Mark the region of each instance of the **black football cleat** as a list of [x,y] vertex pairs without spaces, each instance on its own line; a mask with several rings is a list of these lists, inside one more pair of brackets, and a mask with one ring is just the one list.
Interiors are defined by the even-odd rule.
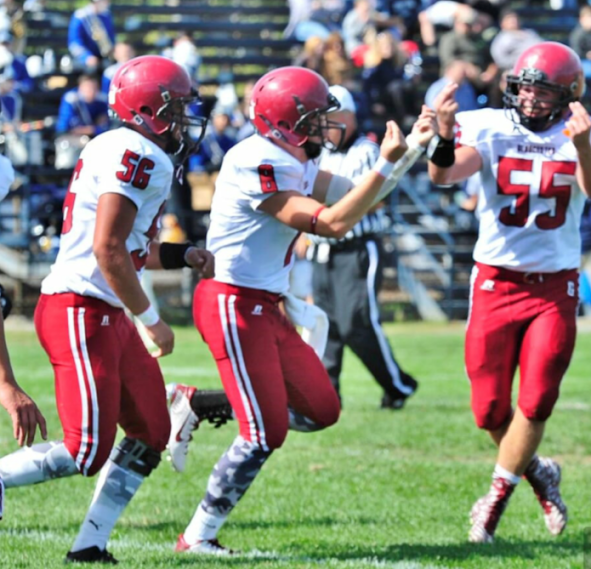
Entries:
[[97,545],[74,552],[68,552],[65,559],[65,563],[98,563],[115,565],[119,562],[106,549],[102,550],[97,547]]
[[401,380],[404,385],[412,388],[411,393],[405,394],[396,389],[396,394],[384,393],[380,405],[381,409],[399,410],[403,408],[408,398],[416,393],[418,386],[418,382],[410,375],[404,372],[401,372]]

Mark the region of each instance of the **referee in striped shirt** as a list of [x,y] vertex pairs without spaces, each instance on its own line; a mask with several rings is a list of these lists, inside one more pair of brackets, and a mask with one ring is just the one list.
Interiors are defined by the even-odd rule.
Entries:
[[[417,382],[412,376],[402,370],[395,358],[381,325],[377,295],[382,279],[382,232],[386,227],[386,219],[383,209],[379,208],[367,214],[342,240],[314,237],[312,258],[314,262],[313,281],[314,302],[327,313],[329,320],[329,337],[323,362],[340,397],[339,379],[341,371],[344,348],[348,346],[356,354],[383,389],[384,393],[381,404],[383,408],[400,409],[417,388]],[[341,86],[331,86],[329,91],[340,101],[340,110],[331,114],[330,119],[347,125],[342,148],[335,153],[324,149],[320,159],[320,168],[350,179],[357,184],[372,167],[379,155],[379,146],[368,138],[357,133],[356,107],[351,93]]]

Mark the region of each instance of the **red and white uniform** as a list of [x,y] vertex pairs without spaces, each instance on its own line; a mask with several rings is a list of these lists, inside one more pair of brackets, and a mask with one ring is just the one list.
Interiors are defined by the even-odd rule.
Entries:
[[221,282],[280,293],[288,292],[289,284],[289,275],[293,262],[292,251],[298,232],[257,209],[262,202],[279,191],[294,190],[304,195],[311,195],[318,170],[318,160],[312,160],[302,163],[298,160],[262,136],[254,135],[232,148],[226,156],[218,178],[212,205],[211,222],[207,236],[207,247],[216,257],[215,278]]
[[139,439],[160,451],[164,449],[170,428],[163,380],[158,363],[147,351],[134,325],[125,315],[121,302],[104,279],[93,252],[93,245],[98,199],[105,193],[119,193],[134,203],[138,213],[126,243],[139,275],[144,267],[150,241],[157,233],[164,204],[170,192],[173,170],[171,159],[155,144],[131,129],[121,128],[101,135],[86,145],[76,166],[64,204],[64,221],[58,256],[49,276],[42,282],[42,294],[35,313],[35,322],[38,336],[54,367],[58,410],[64,431],[64,442],[83,474],[92,475],[102,466],[112,450],[118,422],[130,437]]
[[89,142],[83,151],[74,172],[64,205],[64,219],[59,253],[50,274],[42,283],[42,294],[69,292],[101,299],[114,306],[123,307],[122,303],[108,285],[101,273],[92,249],[93,245],[96,211],[99,198],[104,193],[116,193],[124,196],[134,203],[137,209],[137,214],[132,231],[126,243],[140,277],[145,263],[149,243],[156,235],[160,227],[160,217],[172,183],[173,167],[171,160],[157,145],[133,130],[126,128],[121,128],[103,134]]
[[574,145],[564,133],[564,122],[555,125],[546,131],[537,133],[517,128],[503,109],[485,109],[477,111],[465,112],[457,115],[458,129],[457,140],[459,144],[476,148],[483,160],[478,206],[481,212],[479,237],[473,256],[477,262],[524,272],[555,272],[566,269],[577,269],[580,264],[580,238],[578,226],[586,198],[578,186],[575,175],[577,156]]
[[206,246],[216,257],[215,279],[201,281],[195,292],[194,313],[195,323],[216,359],[223,383],[240,425],[240,433],[247,440],[258,443],[265,451],[280,447],[286,435],[288,424],[287,404],[320,425],[327,426],[337,421],[339,410],[338,399],[322,364],[312,349],[302,341],[296,330],[280,310],[281,294],[289,289],[289,273],[293,262],[292,251],[298,232],[258,209],[262,202],[277,192],[292,190],[310,196],[318,170],[316,160],[302,163],[262,136],[254,135],[232,148],[225,157],[216,185]]
[[519,364],[521,376],[518,406],[530,419],[545,420],[550,414],[557,398],[560,381],[568,366],[574,346],[578,297],[578,268],[580,264],[579,222],[586,197],[576,182],[577,154],[574,146],[564,132],[564,120],[543,132],[531,132],[513,123],[505,110],[484,109],[457,114],[456,142],[460,145],[475,147],[482,159],[481,187],[478,197],[480,228],[474,255],[476,266],[472,275],[471,305],[466,342],[466,367],[472,383],[472,405],[478,426],[489,429],[499,428],[511,414],[511,386],[515,369]]

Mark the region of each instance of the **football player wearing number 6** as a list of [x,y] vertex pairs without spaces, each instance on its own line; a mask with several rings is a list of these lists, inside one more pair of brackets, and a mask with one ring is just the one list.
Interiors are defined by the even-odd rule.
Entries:
[[[457,85],[449,85],[433,103],[438,114],[439,136],[428,151],[430,177],[435,184],[452,184],[480,171],[481,187],[479,195],[480,229],[474,252],[475,265],[471,281],[471,307],[466,331],[465,363],[471,386],[472,409],[478,427],[486,430],[499,448],[490,491],[473,505],[469,541],[491,543],[499,521],[511,495],[522,476],[529,482],[543,510],[546,526],[552,535],[559,535],[567,524],[567,511],[559,492],[561,469],[552,459],[538,457],[536,453],[559,393],[560,384],[570,362],[575,343],[580,253],[579,225],[585,200],[591,191],[591,119],[579,101],[585,82],[579,58],[571,49],[559,43],[543,42],[524,51],[507,80],[504,110],[487,109],[458,113],[454,95]],[[518,366],[520,370],[519,393],[515,409],[511,404],[512,379]]]
[[[64,204],[64,219],[59,254],[49,276],[42,282],[42,294],[35,312],[35,325],[40,341],[54,368],[57,406],[64,433],[64,441],[40,444],[0,459],[0,474],[8,488],[36,483],[79,473],[90,477],[102,469],[90,508],[66,561],[116,563],[106,547],[112,527],[147,475],[158,465],[169,435],[170,423],[162,374],[156,358],[173,352],[174,333],[152,308],[138,281],[143,269],[195,267],[208,277],[213,273],[213,255],[190,246],[153,242],[160,225],[160,216],[171,188],[173,165],[170,155],[185,155],[194,144],[188,134],[189,126],[204,127],[207,119],[187,115],[187,106],[199,99],[185,70],[177,64],[158,55],[131,59],[119,68],[110,86],[109,104],[124,126],[97,136],[85,147],[76,166]],[[158,350],[152,355],[147,351],[133,322],[125,315],[124,307],[139,318]],[[126,436],[113,450],[118,423]]]
[[[254,85],[249,112],[257,132],[231,149],[225,157],[216,185],[207,242],[216,257],[215,279],[201,282],[195,291],[194,320],[217,363],[218,370],[239,427],[238,436],[217,463],[208,482],[207,491],[187,529],[178,539],[177,551],[221,555],[231,553],[217,541],[217,535],[228,515],[249,487],[271,454],[283,444],[289,428],[308,432],[325,428],[337,422],[340,410],[338,396],[316,351],[301,338],[291,321],[282,313],[282,297],[288,290],[293,248],[300,231],[338,238],[346,234],[394,186],[384,180],[395,170],[395,162],[408,166],[416,160],[435,133],[435,113],[426,107],[414,126],[412,139],[407,143],[396,123],[389,121],[376,164],[357,185],[343,177],[319,170],[318,159],[323,147],[333,147],[328,134],[332,128],[343,133],[344,125],[330,120],[330,112],[340,108],[322,76],[305,68],[285,67],[267,73]],[[294,314],[289,298],[286,309]]]

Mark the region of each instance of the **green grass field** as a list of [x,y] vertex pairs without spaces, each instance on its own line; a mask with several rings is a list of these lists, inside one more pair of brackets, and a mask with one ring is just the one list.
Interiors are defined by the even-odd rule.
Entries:
[[[116,527],[109,547],[123,567],[360,568],[548,568],[584,568],[583,545],[587,530],[591,531],[591,424],[589,385],[591,373],[591,332],[580,332],[575,356],[541,451],[558,459],[564,467],[563,497],[569,506],[571,520],[565,534],[555,539],[546,532],[540,508],[526,482],[517,489],[500,525],[494,546],[482,546],[467,544],[468,514],[474,501],[488,489],[495,456],[491,442],[473,426],[462,357],[463,325],[404,324],[387,327],[399,360],[422,382],[418,393],[402,412],[378,411],[379,390],[356,359],[348,353],[343,380],[344,409],[339,424],[327,431],[310,435],[291,433],[284,447],[274,455],[220,533],[220,542],[245,553],[232,559],[214,559],[175,554],[172,550],[178,534],[184,529],[204,491],[211,467],[236,434],[234,423],[217,430],[206,424],[196,433],[185,474],[174,474],[167,461],[148,479]],[[59,568],[76,534],[91,497],[94,481],[77,477],[8,492],[4,519],[0,524],[0,567]],[[19,381],[37,401],[48,419],[51,438],[60,438],[49,365],[32,331],[9,331],[9,345]],[[207,389],[220,386],[211,358],[194,329],[177,329],[177,350],[161,362],[168,381],[188,382]],[[15,450],[7,415],[0,412],[0,455]]]

